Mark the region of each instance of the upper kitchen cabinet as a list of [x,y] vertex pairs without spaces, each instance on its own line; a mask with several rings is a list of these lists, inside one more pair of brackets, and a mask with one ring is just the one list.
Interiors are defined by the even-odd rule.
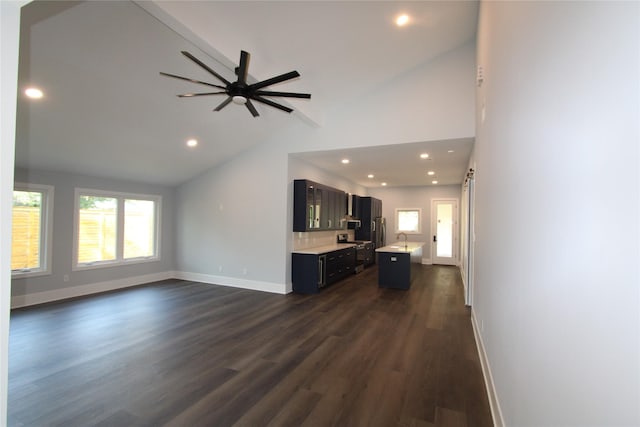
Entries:
[[336,230],[343,229],[345,224],[344,219],[346,212],[346,193],[342,191],[308,180],[294,180],[294,200],[293,231],[303,231]]

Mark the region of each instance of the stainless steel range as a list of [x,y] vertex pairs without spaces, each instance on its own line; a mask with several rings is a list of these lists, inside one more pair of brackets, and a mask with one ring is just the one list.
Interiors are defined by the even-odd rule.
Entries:
[[366,244],[372,242],[368,241],[354,240],[349,240],[348,234],[338,234],[337,239],[337,243],[350,243],[355,244],[356,254],[356,260],[355,273],[358,273],[364,270],[365,267],[367,254],[366,249]]

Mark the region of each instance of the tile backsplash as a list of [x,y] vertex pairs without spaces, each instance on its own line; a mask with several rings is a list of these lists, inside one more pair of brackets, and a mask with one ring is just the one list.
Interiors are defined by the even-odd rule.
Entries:
[[334,230],[332,231],[324,231],[302,232],[293,232],[293,250],[298,250],[327,245],[335,244],[337,240],[337,235],[340,234],[348,233],[349,237],[349,240],[354,240],[354,230]]

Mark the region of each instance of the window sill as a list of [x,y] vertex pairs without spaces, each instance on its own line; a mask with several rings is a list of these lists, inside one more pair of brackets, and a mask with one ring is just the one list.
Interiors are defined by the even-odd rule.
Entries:
[[38,270],[26,271],[16,270],[11,272],[11,279],[13,280],[20,279],[38,277],[43,276],[47,276],[51,275],[51,271],[49,270]]
[[160,261],[160,257],[147,257],[145,258],[137,258],[125,260],[111,261],[99,261],[91,263],[79,264],[73,266],[72,271],[81,271],[113,267],[121,267],[138,264]]

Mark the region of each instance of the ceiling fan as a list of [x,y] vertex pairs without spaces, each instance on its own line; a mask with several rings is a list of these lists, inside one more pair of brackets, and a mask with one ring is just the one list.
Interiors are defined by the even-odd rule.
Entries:
[[293,71],[251,84],[246,82],[250,56],[249,52],[241,51],[239,66],[234,69],[238,79],[234,82],[230,82],[187,51],[181,51],[181,53],[217,78],[224,86],[164,72],[159,73],[164,76],[171,77],[217,88],[222,91],[199,93],[189,93],[177,95],[179,97],[189,97],[227,94],[227,98],[213,110],[220,111],[231,102],[241,105],[244,104],[255,118],[260,115],[251,101],[256,101],[276,108],[289,113],[294,110],[264,97],[285,97],[310,99],[312,95],[303,93],[269,91],[262,88],[282,82],[301,76],[297,71]]

